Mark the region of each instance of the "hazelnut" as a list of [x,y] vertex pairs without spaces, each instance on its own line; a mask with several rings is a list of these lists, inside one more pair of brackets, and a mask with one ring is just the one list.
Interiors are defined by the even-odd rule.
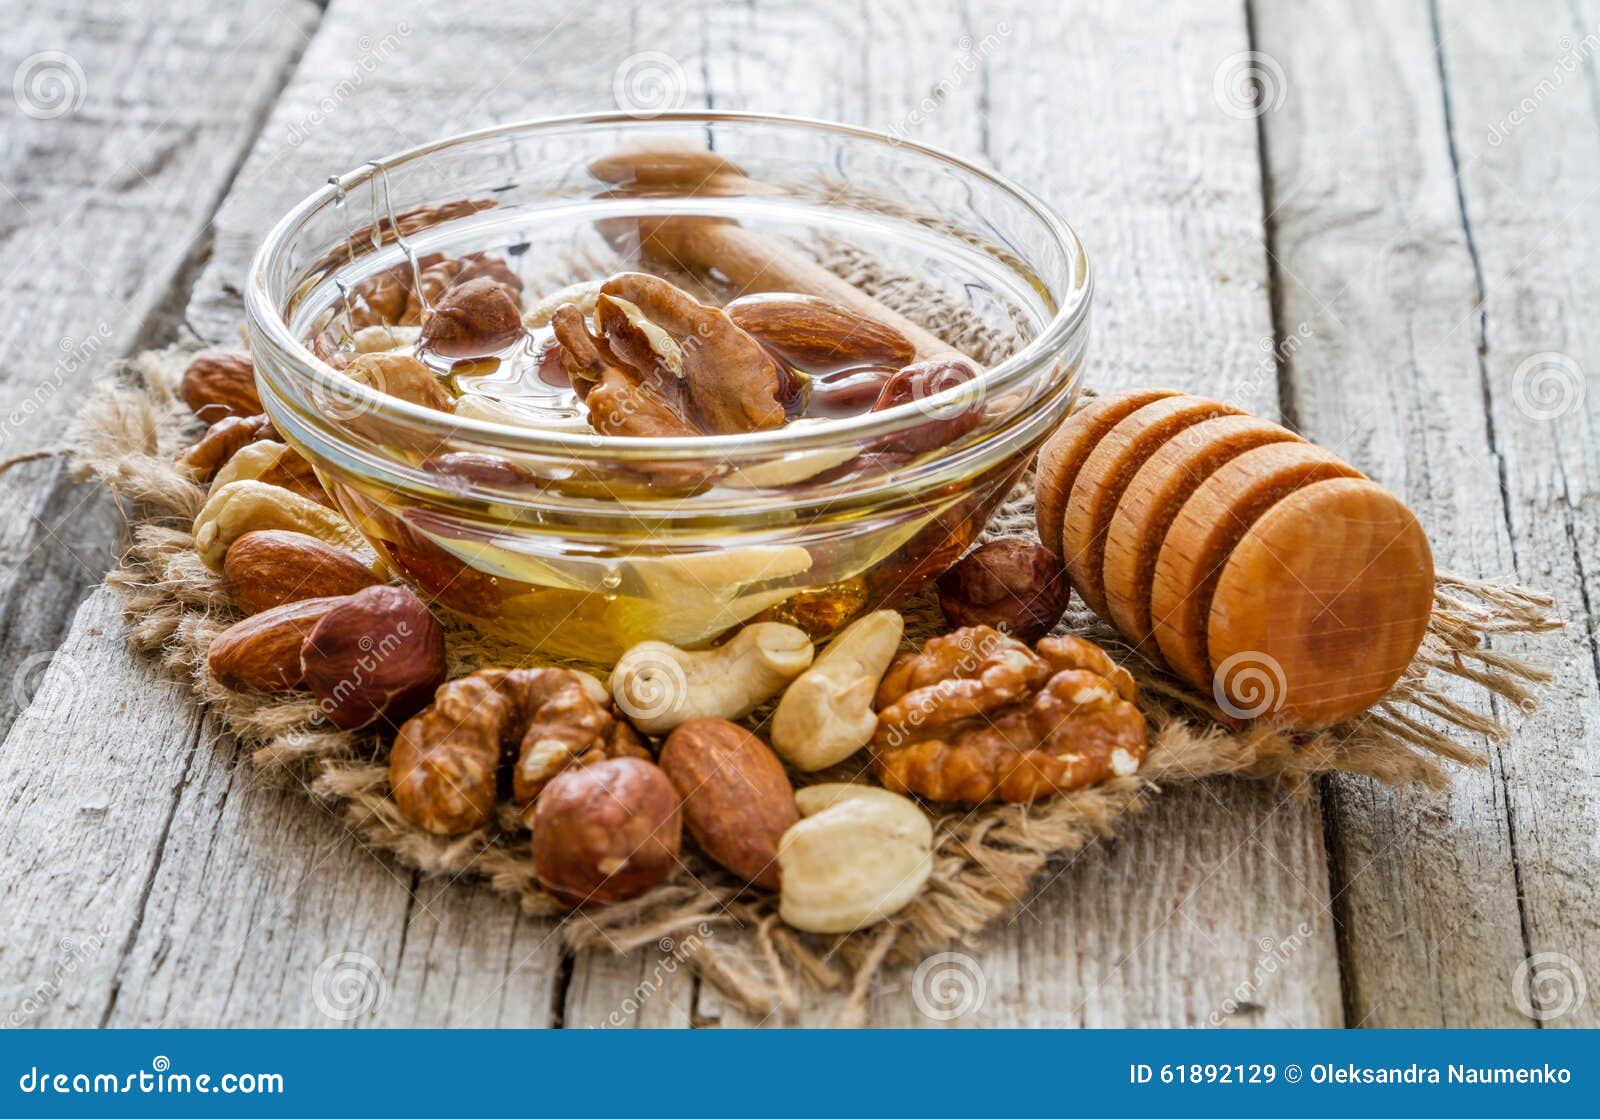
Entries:
[[[977,426],[984,414],[983,384],[974,383],[980,374],[972,365],[960,359],[938,358],[907,365],[887,380],[871,410],[877,412],[912,404],[929,419],[916,428],[895,434],[894,444],[897,449],[919,453],[948,445]],[[970,383],[972,387],[942,400],[935,400],[940,394]]]
[[660,764],[683,800],[683,812],[689,832],[707,856],[746,882],[772,889],[779,887],[777,848],[781,835],[799,819],[792,787],[780,759],[754,734],[732,722],[716,718],[697,718],[679,725],[667,738],[660,755]]
[[938,601],[947,621],[954,627],[988,625],[1029,644],[1048,634],[1060,619],[1070,601],[1070,587],[1061,561],[1042,545],[1019,538],[1009,538],[988,543],[970,553],[937,580]]
[[443,295],[423,325],[420,338],[421,347],[446,358],[462,358],[489,355],[503,350],[514,342],[523,331],[519,308],[505,286],[490,276],[485,275],[451,287]]
[[309,632],[300,650],[305,684],[316,696],[326,718],[344,730],[365,727],[381,719],[398,723],[427,705],[446,675],[445,644],[442,630],[424,602],[409,590],[386,585],[371,587],[340,599]]
[[225,349],[210,349],[196,354],[187,366],[178,391],[185,404],[204,422],[213,423],[229,417],[249,417],[263,412],[256,386],[251,356],[244,351]]
[[682,818],[679,797],[664,771],[641,759],[624,757],[564,771],[551,780],[536,801],[533,825],[535,868],[540,885],[560,901],[571,906],[612,903],[637,896],[666,878],[676,865],[681,837]]

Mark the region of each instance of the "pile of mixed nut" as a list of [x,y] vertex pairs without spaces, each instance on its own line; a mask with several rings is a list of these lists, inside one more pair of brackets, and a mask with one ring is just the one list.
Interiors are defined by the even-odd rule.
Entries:
[[[527,828],[540,885],[568,906],[599,905],[635,897],[675,874],[684,841],[753,889],[777,891],[782,919],[799,930],[839,934],[885,919],[916,897],[932,871],[932,812],[943,804],[1026,802],[1137,772],[1148,735],[1131,676],[1097,646],[1076,637],[1050,637],[1070,595],[1061,561],[1036,543],[1010,538],[978,547],[940,579],[937,595],[952,630],[904,651],[902,617],[892,609],[865,612],[818,649],[805,629],[775,621],[748,624],[711,649],[686,649],[651,640],[634,645],[610,669],[608,681],[569,667],[489,667],[447,680],[446,636],[427,601],[394,584],[365,541],[332,506],[314,471],[261,414],[248,354],[210,350],[193,358],[182,384],[183,399],[211,428],[180,460],[211,492],[194,524],[195,549],[223,579],[240,619],[212,640],[208,669],[218,683],[242,693],[310,692],[322,719],[336,728],[371,731],[388,744],[390,785],[397,810],[420,830],[447,837],[490,828],[512,843]],[[562,364],[590,393],[651,391],[634,346],[653,337],[629,314],[653,283],[613,279],[610,304],[595,303],[600,329],[557,312]],[[697,431],[764,422],[784,409],[780,378],[764,378],[773,395],[741,395],[739,404],[662,391],[654,423],[691,424]],[[685,306],[665,329],[697,331],[704,313]],[[486,267],[461,287],[504,282]],[[652,354],[673,351],[654,337]]]

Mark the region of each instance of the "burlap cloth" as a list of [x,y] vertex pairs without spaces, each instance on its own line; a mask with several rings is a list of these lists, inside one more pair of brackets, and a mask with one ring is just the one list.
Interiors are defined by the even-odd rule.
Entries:
[[[481,876],[529,913],[563,919],[562,934],[572,950],[626,952],[670,938],[692,938],[696,950],[687,959],[702,977],[759,1014],[793,1011],[805,983],[838,992],[840,1024],[861,1024],[871,981],[878,972],[970,940],[1026,901],[1047,865],[1104,836],[1166,785],[1222,777],[1277,780],[1302,791],[1319,775],[1337,771],[1365,775],[1388,784],[1446,787],[1445,762],[1482,766],[1486,760],[1450,735],[1505,738],[1508,728],[1447,696],[1445,682],[1454,677],[1529,711],[1547,671],[1489,648],[1491,635],[1557,629],[1549,597],[1526,589],[1440,573],[1429,634],[1406,676],[1383,702],[1352,723],[1310,736],[1289,736],[1262,722],[1240,725],[1121,646],[1115,633],[1088,614],[1068,614],[1060,631],[1079,633],[1112,648],[1138,677],[1152,731],[1151,751],[1139,773],[1028,806],[998,805],[935,812],[935,870],[919,897],[889,922],[847,936],[800,935],[779,922],[773,896],[745,889],[686,845],[681,872],[640,899],[570,915],[538,887],[527,832],[497,826],[452,839],[433,836],[403,820],[389,796],[385,741],[372,734],[335,731],[320,721],[309,697],[238,695],[216,685],[205,672],[206,651],[213,637],[237,618],[219,576],[204,567],[194,552],[190,526],[205,494],[172,460],[201,430],[174,394],[187,354],[171,350],[140,355],[85,405],[71,446],[77,470],[106,484],[121,500],[130,528],[127,550],[107,581],[125,596],[129,640],[183,675],[263,769],[293,772],[303,785],[329,801],[364,843],[428,874]],[[904,313],[928,323],[981,360],[1009,342],[990,327],[950,328],[952,320],[906,277],[887,276],[838,247],[832,266]],[[535,659],[446,620],[452,677],[491,664],[538,663]],[[1019,485],[986,530],[985,538],[1033,533],[1030,477]],[[936,610],[926,598],[906,606],[908,644],[941,628]],[[867,779],[859,758],[809,780]]]

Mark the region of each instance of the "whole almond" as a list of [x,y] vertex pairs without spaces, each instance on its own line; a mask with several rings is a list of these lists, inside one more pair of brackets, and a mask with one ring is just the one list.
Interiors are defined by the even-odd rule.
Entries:
[[242,535],[229,547],[223,565],[232,601],[243,613],[252,614],[304,599],[349,595],[382,581],[356,558],[315,537],[287,530],[257,530]]
[[787,363],[810,373],[820,374],[858,366],[898,368],[912,362],[917,354],[913,343],[895,328],[814,296],[776,293],[746,296],[729,303],[725,309],[731,320]]
[[427,458],[420,467],[440,480],[439,484],[445,489],[463,491],[477,484],[504,489],[534,485],[535,477],[527,467],[500,456],[471,452],[451,452]]
[[230,416],[253,416],[263,411],[255,383],[252,360],[247,352],[228,349],[214,349],[200,352],[191,360],[184,373],[179,391],[184,403],[202,420],[212,424]]
[[342,599],[330,597],[298,601],[258,613],[231,626],[212,641],[208,654],[208,669],[218,682],[235,691],[283,692],[297,690],[303,683],[301,645],[314,626]]
[[679,725],[667,738],[658,760],[683,800],[684,821],[693,839],[708,856],[744,881],[773,890],[779,887],[778,840],[799,818],[790,781],[776,754],[755,735],[736,724],[718,718],[697,718]]

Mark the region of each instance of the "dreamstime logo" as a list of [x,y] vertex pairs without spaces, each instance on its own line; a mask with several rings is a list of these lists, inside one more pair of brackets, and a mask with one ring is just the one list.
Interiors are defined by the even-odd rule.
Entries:
[[389,394],[383,372],[386,367],[383,363],[374,363],[367,368],[376,383],[370,386],[371,396],[363,395],[363,385],[336,372],[331,379],[331,384],[314,383],[309,390],[310,397],[321,413],[331,419],[347,422],[370,414],[380,407],[385,396]]
[[1280,939],[1269,936],[1262,936],[1257,943],[1260,953],[1247,979],[1239,983],[1222,1002],[1219,1008],[1211,1013],[1208,1019],[1210,1026],[1219,1026],[1225,1018],[1230,1017],[1243,1009],[1258,1009],[1260,990],[1311,940],[1314,931],[1309,924],[1302,922],[1291,934]]
[[1231,717],[1243,720],[1254,719],[1281,709],[1286,697],[1287,681],[1281,664],[1269,654],[1253,651],[1241,651],[1226,658],[1217,668],[1213,678],[1213,697],[1220,708]]
[[102,320],[91,334],[80,340],[65,336],[58,340],[57,347],[61,354],[48,375],[40,380],[34,388],[15,404],[0,426],[0,443],[14,432],[28,430],[35,418],[70,379],[76,382],[79,371],[95,358],[112,337],[112,328],[108,322]]
[[910,379],[909,399],[896,403],[910,403],[916,411],[935,421],[952,420],[978,412],[985,404],[987,389],[984,378],[975,375],[972,369],[962,362],[940,362],[930,367],[925,375]]
[[330,92],[318,99],[299,120],[291,124],[286,140],[291,147],[297,147],[307,139],[313,129],[329,117],[362,87],[367,77],[375,73],[399,48],[403,40],[411,34],[413,28],[406,20],[400,20],[393,31],[374,41],[371,36],[362,36],[357,43],[360,52],[351,71],[334,85]]
[[664,936],[658,942],[658,948],[663,957],[656,962],[650,975],[641,980],[608,1017],[608,1024],[615,1028],[627,1025],[647,1001],[655,996],[666,984],[669,978],[694,957],[708,941],[714,938],[715,930],[706,922],[701,922],[694,931],[678,938]]
[[1581,78],[1586,69],[1587,61],[1600,50],[1600,29],[1589,33],[1576,43],[1567,35],[1560,36],[1558,44],[1563,52],[1547,76],[1543,77],[1498,121],[1491,125],[1486,136],[1491,147],[1499,147],[1519,125],[1536,113],[1546,100],[1576,76]]
[[[998,632],[986,634],[975,641],[970,630],[962,630],[953,636],[958,655],[956,662],[948,675],[931,685],[914,691],[915,701],[898,718],[888,722],[884,743],[890,748],[897,748],[906,742],[926,723],[937,716],[940,709],[963,682],[979,675],[980,666],[1002,654],[1008,639]],[[903,701],[895,705],[898,710]]]
[[34,986],[7,1019],[9,1026],[20,1026],[43,1011],[56,1000],[69,978],[99,955],[106,944],[111,930],[106,922],[100,921],[92,932],[83,937],[63,936],[58,942],[58,956],[48,976]]
[[636,53],[623,60],[615,72],[612,85],[615,103],[620,110],[636,118],[647,119],[681,108],[686,101],[688,82],[686,73],[678,61],[666,53],[652,50]]
[[[324,715],[330,717],[376,680],[381,681],[381,669],[395,653],[405,648],[407,639],[413,636],[413,629],[408,621],[401,619],[375,637],[370,634],[362,634],[355,644],[359,654],[349,666],[347,671],[328,686],[325,681],[319,681],[323,692],[318,704]],[[361,704],[367,701],[357,698],[356,703]]]
[[27,709],[53,666],[55,672],[64,679],[66,695],[72,696],[82,693],[85,679],[83,668],[72,655],[57,650],[30,654],[14,670],[12,681],[12,697],[18,711]]
[[388,995],[387,979],[376,961],[362,953],[346,951],[329,956],[318,968],[313,977],[313,999],[318,1009],[328,1018],[338,1021],[349,1021],[375,1013],[386,1003]]
[[1282,66],[1270,55],[1256,51],[1242,51],[1229,56],[1218,67],[1213,76],[1213,98],[1224,113],[1237,119],[1253,119],[1278,109],[1286,100],[1288,83]]
[[1533,420],[1555,420],[1572,412],[1582,405],[1586,390],[1583,370],[1576,360],[1566,354],[1554,351],[1546,351],[1530,355],[1518,364],[1512,379],[1512,398],[1519,411]]
[[986,59],[999,48],[1012,31],[1011,25],[1003,20],[996,23],[993,31],[976,41],[969,35],[962,35],[957,44],[958,54],[954,63],[925,96],[907,113],[886,130],[890,140],[897,143],[908,139],[909,133],[927,120],[951,98],[968,80],[973,74],[978,73]]
[[623,659],[613,678],[613,690],[617,704],[632,720],[653,720],[678,707],[687,696],[688,684],[682,665],[666,651],[648,647]]
[[1517,1008],[1525,1017],[1542,1022],[1559,1019],[1579,1009],[1586,1002],[1587,988],[1584,973],[1575,960],[1561,953],[1547,952],[1531,955],[1520,964],[1512,979],[1512,994]]
[[975,959],[963,953],[945,952],[928,957],[917,966],[912,976],[912,996],[917,1009],[925,1016],[934,1021],[950,1021],[982,1009],[987,993],[987,977]]
[[18,107],[26,116],[42,120],[55,119],[74,112],[83,105],[86,94],[86,77],[83,68],[71,55],[59,50],[46,50],[31,55],[21,61],[13,75],[13,96]]

